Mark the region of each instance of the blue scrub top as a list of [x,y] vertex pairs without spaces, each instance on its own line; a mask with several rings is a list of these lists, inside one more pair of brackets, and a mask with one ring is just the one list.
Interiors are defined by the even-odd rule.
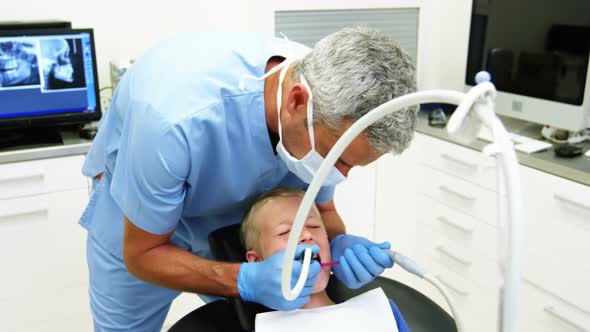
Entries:
[[[137,227],[154,234],[164,234],[175,230],[172,242],[203,257],[211,258],[207,239],[210,232],[223,226],[239,223],[245,210],[256,196],[280,185],[305,189],[307,185],[290,172],[273,150],[266,123],[263,90],[265,81],[252,78],[262,76],[268,59],[273,56],[301,57],[310,49],[300,44],[262,34],[234,33],[199,34],[190,33],[177,36],[150,50],[127,71],[114,94],[111,105],[101,121],[98,133],[89,151],[83,167],[83,174],[93,178],[104,172],[101,181],[95,180],[89,203],[80,222],[99,243],[116,256],[122,258],[123,218],[125,214]],[[333,200],[334,187],[323,187],[316,200],[319,204]]]

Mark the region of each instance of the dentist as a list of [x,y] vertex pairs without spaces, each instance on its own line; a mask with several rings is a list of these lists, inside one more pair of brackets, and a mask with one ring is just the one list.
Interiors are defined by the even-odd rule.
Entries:
[[[287,301],[281,296],[280,280],[283,251],[261,262],[240,264],[213,261],[207,240],[209,233],[218,228],[239,222],[250,202],[261,193],[279,186],[306,189],[323,159],[339,137],[357,119],[384,102],[415,90],[415,71],[410,59],[394,41],[375,30],[357,27],[344,29],[325,37],[312,49],[290,41],[254,34],[184,34],[168,40],[147,52],[125,74],[101,123],[84,165],[82,173],[94,179],[91,199],[79,223],[88,230],[87,249],[90,283],[90,301],[95,331],[159,331],[173,299],[181,292],[195,292],[208,301],[212,296],[234,296],[280,310],[295,310],[307,302],[320,269],[318,262],[313,263],[304,291],[295,301]],[[334,186],[343,181],[352,167],[369,164],[388,152],[399,153],[409,146],[415,127],[416,109],[395,113],[372,125],[347,148],[331,172],[316,201],[330,239],[332,257],[341,261],[333,271],[348,287],[357,288],[374,279],[394,263],[381,249],[390,248],[388,243],[376,244],[364,238],[348,235],[333,202]],[[293,281],[300,275],[301,263],[293,261]]]

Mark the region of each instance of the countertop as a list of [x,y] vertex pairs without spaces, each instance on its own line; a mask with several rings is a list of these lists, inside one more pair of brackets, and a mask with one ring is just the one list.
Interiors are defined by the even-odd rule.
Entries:
[[[564,158],[556,157],[553,148],[547,150],[530,154],[524,153],[517,151],[517,156],[520,164],[532,168],[564,178],[579,183],[590,186],[590,157],[584,155],[573,158]],[[481,152],[489,142],[479,139],[469,144],[462,144],[450,138],[445,128],[435,127],[428,126],[427,112],[420,112],[418,117],[417,132],[455,143]],[[531,123],[520,120],[505,117],[501,117],[502,122],[509,132],[519,135],[539,140],[545,140],[541,135],[541,125]],[[590,149],[590,140],[576,145],[582,146],[586,152]]]
[[20,146],[22,147],[17,146],[8,150],[4,150],[0,152],[0,164],[51,158],[61,157],[75,155],[86,154],[88,151],[92,142],[91,140],[80,138],[78,132],[72,131],[62,131],[63,145],[27,145],[26,147]]
[[[569,159],[556,157],[552,148],[546,151],[529,154],[517,152],[520,164],[576,182],[590,186],[590,157],[582,156]],[[57,146],[28,146],[24,148],[16,147],[8,151],[0,151],[0,164],[73,155],[86,154],[90,147],[91,141],[80,137],[76,132],[62,132],[64,144]],[[417,131],[424,134],[465,146],[480,152],[489,142],[479,139],[467,145],[459,143],[451,139],[444,128],[434,127],[429,126],[426,113],[421,111],[418,118]],[[535,139],[542,139],[540,125],[534,124],[519,120],[504,117],[500,119],[510,132]],[[579,144],[586,150],[590,150],[590,141]]]

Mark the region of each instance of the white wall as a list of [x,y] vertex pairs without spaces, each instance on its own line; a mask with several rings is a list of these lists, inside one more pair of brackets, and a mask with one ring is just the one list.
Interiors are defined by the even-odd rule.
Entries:
[[336,9],[381,8],[420,8],[419,25],[418,61],[418,85],[420,89],[448,88],[462,90],[464,85],[464,78],[467,55],[467,48],[471,7],[471,0],[334,0],[325,0],[321,1],[311,0],[277,0],[273,2],[277,10]]
[[61,19],[71,21],[75,28],[94,27],[100,83],[100,87],[110,85],[108,66],[109,60],[122,61],[137,57],[158,40],[178,31],[194,30],[265,31],[272,33],[274,21],[270,0],[245,1],[231,0],[199,1],[178,0],[150,1],[125,0],[121,1],[110,0],[92,1],[66,0],[21,0],[17,1],[3,1],[0,17],[0,21]]
[[442,88],[446,89],[463,90],[466,64],[471,10],[471,0],[424,0],[420,24],[420,36],[421,40],[419,46],[423,46],[419,50],[422,54],[422,63],[418,65],[421,72],[421,81],[419,87],[423,89],[435,89]]
[[322,1],[310,0],[260,0],[250,1],[228,0],[202,1],[175,0],[159,1],[116,1],[112,0],[92,1],[60,0],[47,1],[39,0],[22,0],[18,1],[5,1],[0,12],[0,21],[65,19],[72,21],[74,27],[91,27],[95,29],[100,86],[110,85],[107,63],[111,60],[121,61],[136,57],[160,39],[176,31],[191,30],[236,30],[273,32],[274,19],[273,10],[369,8],[419,7],[421,11],[420,18],[418,69],[419,87],[423,89],[436,88],[462,89],[465,66],[471,0],[326,0]]

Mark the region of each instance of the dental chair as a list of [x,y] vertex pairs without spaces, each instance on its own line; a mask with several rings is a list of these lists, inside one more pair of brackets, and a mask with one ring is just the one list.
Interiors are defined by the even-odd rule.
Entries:
[[[394,300],[410,328],[414,332],[457,332],[453,318],[434,302],[419,292],[410,287],[391,279],[379,277],[370,283],[358,289],[348,289],[332,275],[327,287],[327,293],[334,302],[340,303],[377,287],[381,287],[387,296]],[[250,332],[254,330],[254,322],[256,314],[273,310],[257,304],[243,301],[238,298],[227,298],[229,299],[212,302],[198,308],[188,314],[177,322],[170,328],[168,332],[193,332],[198,331],[215,332],[219,331],[230,332]],[[239,232],[239,224],[225,227],[212,232],[209,237],[209,244],[216,259],[221,261],[236,262],[243,262],[245,258],[245,250],[241,244]]]

